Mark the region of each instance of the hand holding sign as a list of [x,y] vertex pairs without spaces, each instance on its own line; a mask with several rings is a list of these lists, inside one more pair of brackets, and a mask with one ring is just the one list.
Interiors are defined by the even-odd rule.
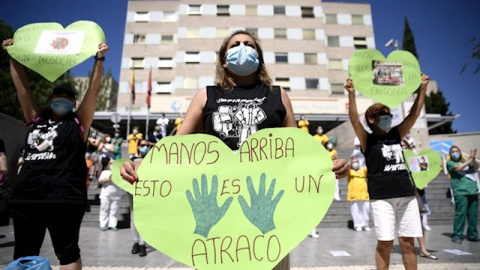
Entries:
[[89,21],[77,21],[64,28],[59,23],[36,23],[23,26],[16,31],[13,38],[14,42],[12,46],[8,46],[8,52],[10,56],[25,66],[33,70],[52,82],[68,70],[84,61],[95,54],[99,50],[98,45],[106,39],[102,29],[96,23]]
[[397,50],[391,53],[386,59],[380,51],[372,49],[367,49],[363,50],[356,50],[351,57],[349,61],[349,73],[356,85],[358,91],[364,95],[391,108],[398,106],[405,98],[417,90],[422,80],[420,70],[420,66],[414,55],[407,51]]
[[[332,171],[332,162],[325,148],[308,134],[296,128],[262,129],[250,136],[237,152],[233,152],[218,138],[202,134],[167,137],[160,141],[151,149],[138,168],[138,179],[132,185],[121,178],[119,164],[115,161],[112,180],[134,196],[134,221],[139,232],[148,243],[168,256],[197,269],[271,269],[302,241],[321,220],[332,202],[335,188],[335,177]],[[122,174],[130,181],[135,174],[135,165],[128,163],[122,169]]]

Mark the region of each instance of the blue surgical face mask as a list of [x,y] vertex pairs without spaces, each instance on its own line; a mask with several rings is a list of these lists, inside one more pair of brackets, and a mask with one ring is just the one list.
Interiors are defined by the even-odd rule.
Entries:
[[378,127],[382,130],[386,132],[391,128],[392,121],[392,117],[389,115],[381,115],[380,118],[380,120],[378,124]]
[[451,153],[451,158],[456,161],[458,161],[460,158],[460,154],[457,152],[453,152],[455,153]]
[[66,98],[53,98],[51,102],[51,108],[54,113],[60,116],[61,116],[65,115],[73,110],[73,102]]
[[238,75],[243,76],[249,75],[257,71],[259,65],[258,54],[252,47],[243,45],[243,43],[239,45],[228,50],[226,59],[227,69],[234,73]]
[[148,146],[143,146],[139,148],[139,152],[143,155],[146,155],[147,154],[149,150]]

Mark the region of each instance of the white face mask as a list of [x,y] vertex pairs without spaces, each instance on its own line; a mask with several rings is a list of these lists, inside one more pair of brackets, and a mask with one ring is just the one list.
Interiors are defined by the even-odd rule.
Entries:
[[107,143],[110,143],[111,142],[111,138],[110,137],[106,137],[106,139],[105,139]]
[[356,163],[352,163],[352,169],[354,170],[358,170],[359,168],[359,163],[355,162]]
[[134,135],[138,134],[138,130],[133,130],[133,134],[136,134]]
[[332,143],[328,143],[327,145],[327,149],[331,150],[333,148],[333,144]]

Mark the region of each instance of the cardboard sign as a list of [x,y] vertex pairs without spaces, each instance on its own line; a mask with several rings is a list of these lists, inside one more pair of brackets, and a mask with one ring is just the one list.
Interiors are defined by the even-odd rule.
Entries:
[[415,91],[417,90],[421,83],[421,77],[420,66],[414,55],[407,51],[398,50],[393,51],[386,59],[380,51],[372,49],[366,49],[364,50],[356,50],[352,55],[349,61],[349,72],[350,76],[353,80],[356,90],[363,95],[368,97],[391,108],[398,106],[404,100]]
[[84,61],[95,54],[98,50],[98,45],[106,39],[103,30],[95,22],[87,21],[78,21],[71,24],[64,29],[63,26],[57,23],[37,23],[25,25],[17,30],[14,35],[14,44],[7,49],[10,56],[25,66],[33,70],[52,82],[61,76],[65,72]]
[[[302,241],[321,220],[332,203],[335,187],[335,177],[332,171],[332,162],[328,153],[312,136],[296,128],[277,128],[258,131],[244,142],[238,151],[233,152],[218,138],[208,135],[187,135],[164,138],[154,146],[143,160],[138,170],[139,181],[124,189],[134,196],[134,221],[139,232],[150,245],[174,259],[197,269],[271,269]],[[125,182],[118,174],[118,162],[113,170],[113,180],[118,186],[125,187]]]
[[410,150],[403,150],[404,155],[407,165],[408,170],[410,171],[415,183],[417,188],[422,189],[431,181],[437,177],[440,172],[442,168],[442,163],[441,156],[435,150],[431,149],[424,149],[417,154]]

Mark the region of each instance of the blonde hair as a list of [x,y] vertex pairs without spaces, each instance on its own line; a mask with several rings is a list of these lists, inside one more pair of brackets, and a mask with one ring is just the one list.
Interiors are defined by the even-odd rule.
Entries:
[[256,49],[258,54],[259,66],[256,72],[257,80],[260,81],[269,87],[270,90],[273,91],[272,82],[271,78],[265,66],[263,55],[263,51],[260,45],[260,41],[256,36],[249,32],[243,30],[239,30],[234,32],[228,37],[224,40],[220,48],[218,57],[216,65],[216,73],[215,84],[223,91],[232,91],[235,84],[227,69],[223,66],[226,62],[226,55],[228,50],[227,46],[230,41],[235,35],[242,34],[247,35],[253,39]]

